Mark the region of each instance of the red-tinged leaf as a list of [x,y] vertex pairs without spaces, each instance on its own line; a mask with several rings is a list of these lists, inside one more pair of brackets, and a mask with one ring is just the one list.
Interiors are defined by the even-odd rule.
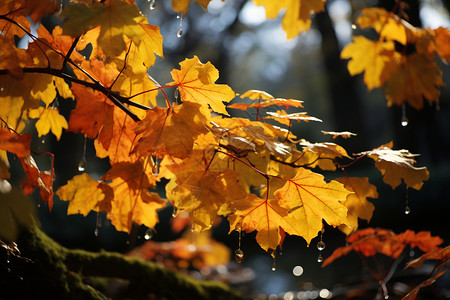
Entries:
[[332,255],[325,260],[322,266],[326,266],[336,259],[347,254],[351,251],[355,251],[365,256],[374,256],[377,254],[381,254],[397,259],[408,244],[411,248],[418,247],[422,250],[438,250],[437,246],[443,241],[438,237],[433,237],[427,232],[421,232],[415,233],[409,230],[400,234],[395,234],[392,230],[367,228],[362,230],[357,231],[353,234],[347,237],[348,246],[337,248]]
[[43,202],[48,203],[50,211],[52,209],[53,203],[53,177],[54,179],[53,166],[51,172],[46,172],[48,171],[41,172],[32,156],[28,155],[29,156],[21,157],[19,158],[21,162],[27,178],[22,184],[22,189],[25,195],[30,194],[38,187],[40,191],[40,198]]
[[287,110],[290,107],[303,107],[302,102],[303,104],[303,101],[291,99],[274,98],[266,101],[255,103],[237,103],[226,106],[229,108],[233,108],[242,110],[246,110],[249,108],[255,108],[259,109],[274,105],[279,106],[285,106]]
[[11,153],[13,153],[19,157],[25,157],[30,155],[31,135],[29,134],[18,134],[9,130],[4,128],[0,128],[0,149],[5,150]]

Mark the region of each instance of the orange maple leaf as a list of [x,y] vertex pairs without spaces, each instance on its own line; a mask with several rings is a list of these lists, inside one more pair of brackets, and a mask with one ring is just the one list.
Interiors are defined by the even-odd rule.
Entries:
[[[181,13],[185,16],[187,12],[192,1],[193,0],[173,0],[172,3],[172,9],[177,12]],[[196,2],[206,10],[208,5],[211,0],[195,0],[195,2]]]
[[150,153],[162,158],[165,154],[180,158],[186,158],[191,153],[195,137],[202,133],[206,133],[207,129],[205,125],[208,119],[200,112],[201,104],[186,102],[173,108],[164,108],[156,107],[148,111],[145,119],[138,123],[135,130],[137,134],[142,134],[135,147],[132,152],[141,155],[146,153]]
[[198,57],[195,56],[191,59],[186,59],[182,62],[180,62],[181,70],[173,69],[171,74],[174,81],[167,84],[168,85],[176,85],[179,90],[181,100],[185,102],[195,102],[200,104],[205,107],[209,105],[213,111],[221,114],[228,115],[223,102],[229,102],[235,97],[235,93],[228,85],[220,84],[215,84],[215,82],[219,77],[219,72],[209,61],[205,64],[201,63]]
[[29,134],[19,134],[12,132],[8,129],[4,128],[0,128],[0,149],[5,150],[11,153],[15,154],[19,157],[25,157],[30,155],[31,135]]

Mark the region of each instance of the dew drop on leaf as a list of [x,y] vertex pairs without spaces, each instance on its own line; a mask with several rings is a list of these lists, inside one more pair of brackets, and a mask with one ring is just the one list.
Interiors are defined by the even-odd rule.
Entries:
[[235,252],[235,258],[236,262],[241,263],[243,262],[244,256],[244,252],[240,249],[236,249]]
[[321,254],[319,254],[317,258],[317,262],[319,262],[319,263],[323,262],[323,258]]
[[146,232],[145,230],[144,238],[145,240],[149,240],[153,237],[153,233],[154,234],[152,229],[151,228],[147,228]]
[[317,249],[320,251],[324,250],[326,245],[325,244],[323,241],[319,241],[317,244]]
[[410,214],[411,210],[409,206],[406,206],[404,211],[405,215],[406,215]]

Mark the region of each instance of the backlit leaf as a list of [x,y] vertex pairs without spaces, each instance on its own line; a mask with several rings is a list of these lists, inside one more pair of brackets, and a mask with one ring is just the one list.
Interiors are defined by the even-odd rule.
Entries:
[[51,131],[56,137],[58,141],[61,136],[63,128],[66,129],[68,128],[68,124],[65,118],[61,115],[57,109],[52,107],[48,108],[39,107],[38,109],[32,110],[28,113],[30,118],[40,118],[36,123],[36,128],[38,132],[39,137],[45,135]]

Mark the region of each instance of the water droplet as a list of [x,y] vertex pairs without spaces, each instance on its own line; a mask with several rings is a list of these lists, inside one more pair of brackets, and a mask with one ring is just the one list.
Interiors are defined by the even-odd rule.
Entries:
[[435,106],[436,111],[440,111],[440,105],[438,104],[436,104],[436,108]]
[[150,0],[149,3],[149,8],[150,10],[154,10],[156,5],[156,0]]
[[83,157],[80,161],[78,165],[78,171],[80,172],[84,172],[86,169],[87,162],[85,157]]
[[151,228],[147,228],[146,232],[145,230],[144,239],[146,240],[150,240],[153,236],[154,234],[152,229]]
[[45,137],[43,137],[41,141],[42,144],[45,144]]
[[408,120],[406,116],[402,116],[401,123],[402,126],[405,127],[408,125]]
[[177,215],[177,208],[175,205],[173,208],[172,217],[176,217]]
[[179,95],[179,91],[178,87],[177,87],[174,92],[174,95],[175,101],[178,101]]
[[0,92],[3,92],[4,91],[4,87],[1,87],[0,90]]
[[275,259],[274,259],[271,270],[274,271],[276,271],[277,267]]
[[317,249],[320,251],[324,250],[326,245],[325,244],[323,241],[319,241],[317,244]]
[[356,30],[357,26],[354,24],[352,24],[351,27],[353,30]]
[[321,254],[319,254],[317,258],[317,262],[319,262],[319,263],[323,262],[323,258]]
[[99,227],[96,227],[94,231],[94,234],[97,238],[99,235]]
[[408,125],[408,118],[406,116],[406,106],[404,102],[402,105],[402,110],[401,125],[404,127]]
[[386,299],[386,300],[390,298],[389,294],[385,293],[384,295],[384,299]]
[[412,257],[415,255],[415,252],[412,248],[409,253],[409,256]]
[[183,33],[182,24],[183,26],[183,20],[182,15],[180,12],[177,16],[177,18],[181,19],[180,20],[178,33],[177,31],[177,37],[180,38],[182,37]]
[[240,249],[236,249],[235,252],[235,258],[236,262],[241,263],[243,262],[244,256],[244,252]]
[[406,206],[404,212],[406,215],[410,214],[411,210],[409,206]]

